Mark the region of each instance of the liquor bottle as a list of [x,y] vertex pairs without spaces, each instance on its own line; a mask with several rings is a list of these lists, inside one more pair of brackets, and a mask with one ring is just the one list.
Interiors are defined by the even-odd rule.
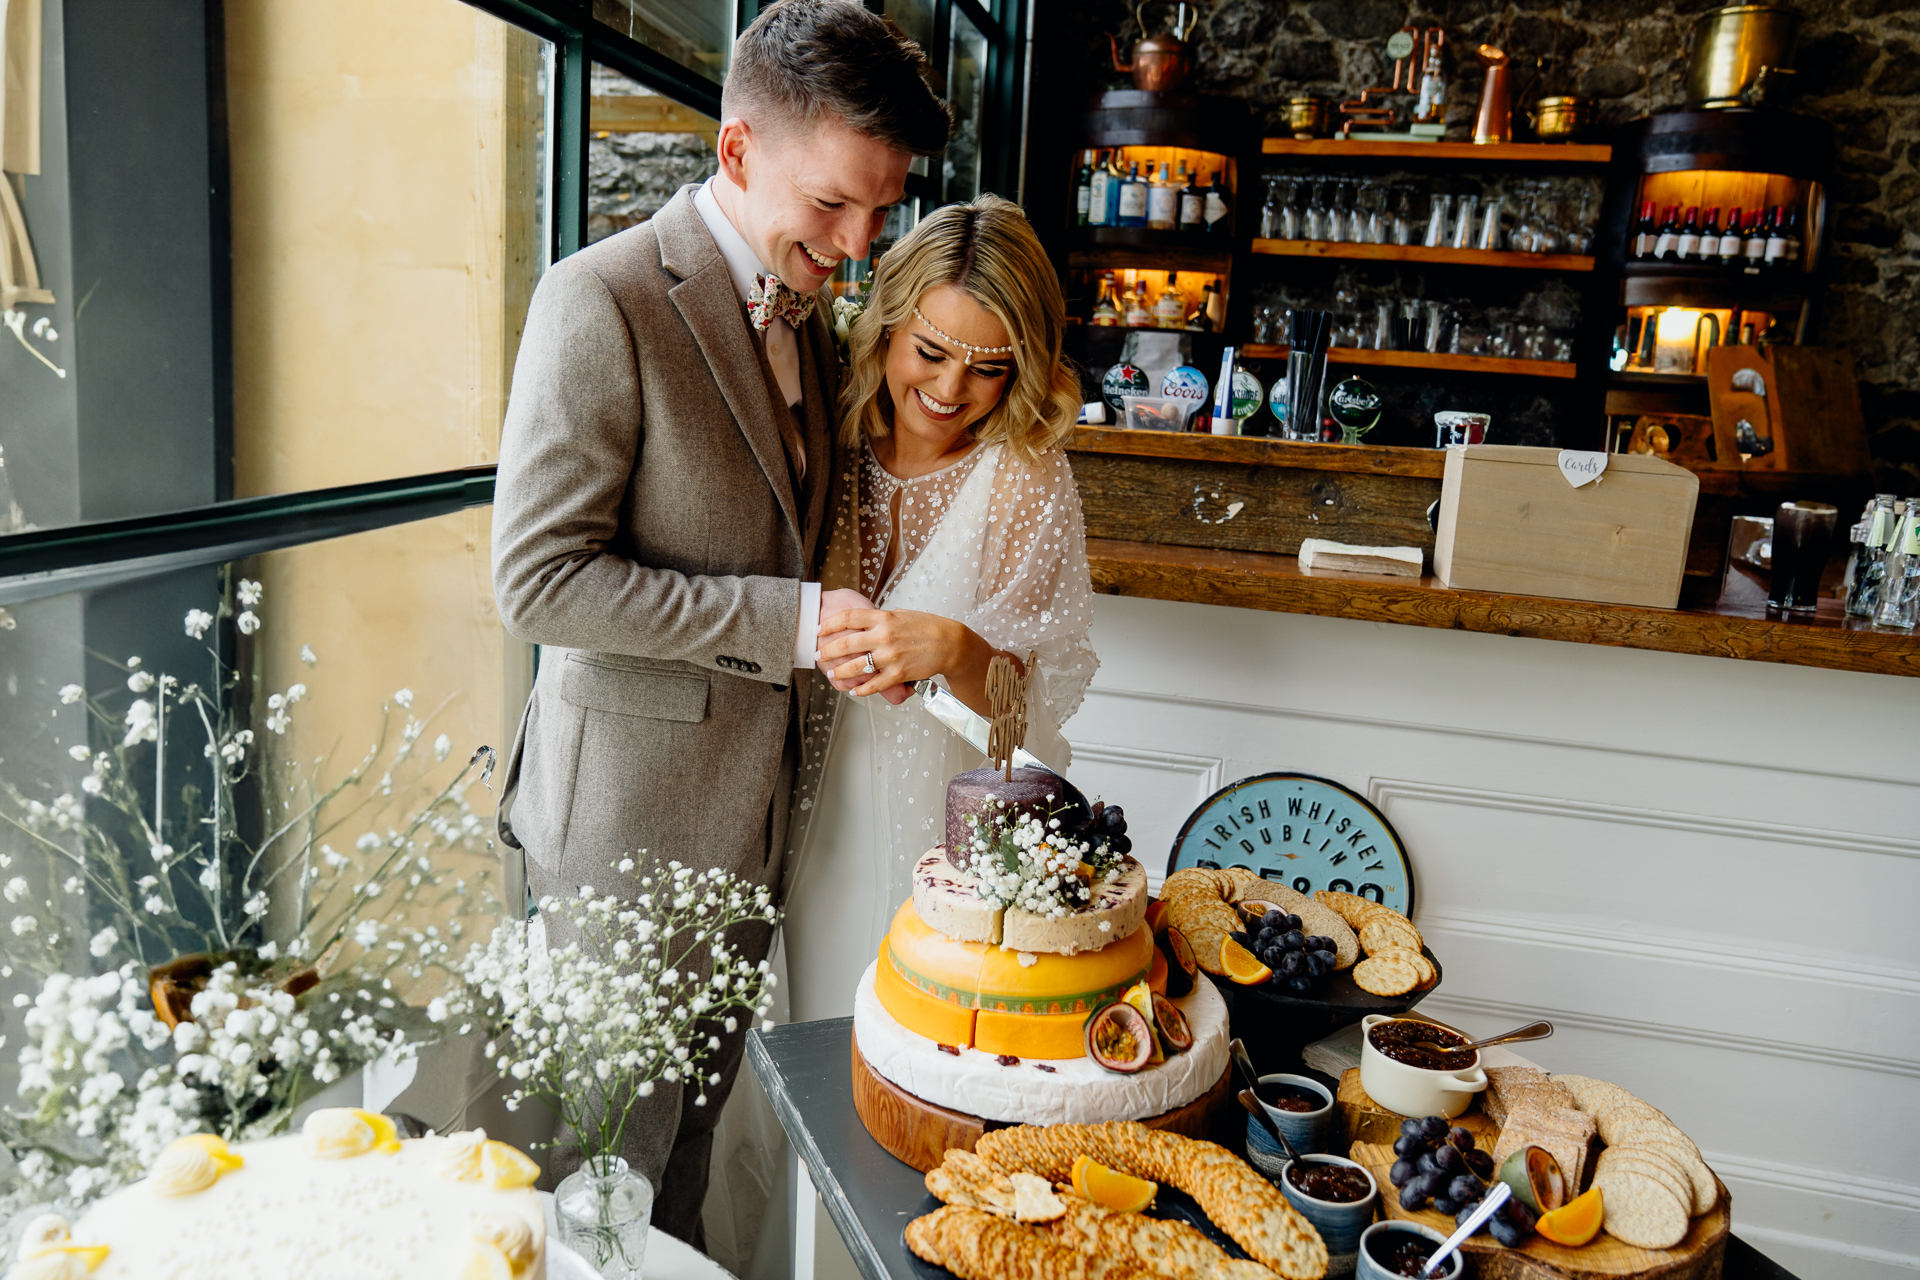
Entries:
[[1662,261],[1674,260],[1676,247],[1679,235],[1678,207],[1670,205],[1665,209],[1655,244],[1654,257]]
[[1229,230],[1227,219],[1230,208],[1228,196],[1222,182],[1222,174],[1215,170],[1211,176],[1211,183],[1205,198],[1204,217],[1207,231],[1218,234],[1226,234]]
[[1204,297],[1208,327],[1211,332],[1220,333],[1225,331],[1224,294],[1218,279],[1210,281]]
[[1161,329],[1178,329],[1182,327],[1185,316],[1184,299],[1178,289],[1176,272],[1168,271],[1165,288],[1155,305],[1153,314],[1154,326]]
[[1106,225],[1119,226],[1119,200],[1125,177],[1122,157],[1117,150],[1109,153],[1111,157],[1107,189],[1107,210]]
[[1685,262],[1697,260],[1699,251],[1698,206],[1689,206],[1677,236],[1674,256],[1676,261]]
[[1178,229],[1184,232],[1205,230],[1205,209],[1206,189],[1201,185],[1199,172],[1197,168],[1190,175],[1187,184],[1180,194],[1178,221]]
[[1089,202],[1087,212],[1088,225],[1108,225],[1111,220],[1109,187],[1112,175],[1112,152],[1101,154],[1098,162],[1092,168],[1089,179]]
[[1633,239],[1629,257],[1637,260],[1653,258],[1659,231],[1654,201],[1647,201],[1642,205],[1636,234]]
[[1880,494],[1869,500],[1861,518],[1849,531],[1850,551],[1842,582],[1842,592],[1845,602],[1845,612],[1858,617],[1861,611],[1855,609],[1855,593],[1865,579],[1868,563],[1878,557],[1879,550],[1872,547],[1877,537],[1884,537],[1889,523],[1894,494]]
[[1764,249],[1764,266],[1771,269],[1784,265],[1786,246],[1784,220],[1779,206],[1773,206],[1769,211],[1767,223],[1767,236]]
[[1803,245],[1800,233],[1801,217],[1800,211],[1796,208],[1789,211],[1785,231],[1785,253],[1781,266],[1787,269],[1804,270],[1802,259]]
[[1766,238],[1763,211],[1759,209],[1748,210],[1746,222],[1745,259],[1745,269],[1747,273],[1757,273],[1763,264],[1766,242]]
[[1154,318],[1151,306],[1149,302],[1145,280],[1137,281],[1134,288],[1129,295],[1125,312],[1125,326],[1130,327],[1143,328],[1152,327]]
[[1091,318],[1091,324],[1099,326],[1118,326],[1122,319],[1114,273],[1109,271],[1103,273],[1098,297]]
[[1888,549],[1907,506],[1904,501],[1896,502],[1892,494],[1875,496],[1871,521],[1864,541],[1861,545],[1846,603],[1846,612],[1849,616],[1872,618],[1879,605],[1887,568]]
[[1744,253],[1744,242],[1741,232],[1741,211],[1735,207],[1728,210],[1728,223],[1720,238],[1720,264],[1729,268],[1740,264]]
[[1414,123],[1433,123],[1445,121],[1446,86],[1441,63],[1441,47],[1437,39],[1428,42],[1419,88],[1418,98],[1412,117]]
[[1720,210],[1716,208],[1709,210],[1701,231],[1696,255],[1700,261],[1710,263],[1720,256],[1720,235],[1718,224]]
[[1130,162],[1127,176],[1120,187],[1118,225],[1125,227],[1146,227],[1147,221],[1149,183],[1140,176],[1138,162]]
[[1081,162],[1075,178],[1075,203],[1076,225],[1083,226],[1089,225],[1091,214],[1093,171],[1092,167],[1093,151],[1082,152]]
[[1881,589],[1881,598],[1874,614],[1874,627],[1910,631],[1920,619],[1920,500],[1908,498],[1908,509],[1884,557],[1886,567]]
[[1168,162],[1162,161],[1157,176],[1150,182],[1147,197],[1147,226],[1152,229],[1166,231],[1175,230],[1178,217],[1179,187],[1171,177]]
[[1210,330],[1210,324],[1208,316],[1208,306],[1217,289],[1217,283],[1210,278],[1204,287],[1201,295],[1192,308],[1188,310],[1184,317],[1184,327],[1190,331],[1206,332]]

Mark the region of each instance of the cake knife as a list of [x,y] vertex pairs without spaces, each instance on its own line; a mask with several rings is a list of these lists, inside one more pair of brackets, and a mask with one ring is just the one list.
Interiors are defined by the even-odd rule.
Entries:
[[[982,754],[987,754],[990,723],[930,678],[911,686],[921,697],[925,708],[934,718]],[[1054,773],[1046,764],[1023,748],[1015,748],[1011,758],[1014,767],[1031,767]]]

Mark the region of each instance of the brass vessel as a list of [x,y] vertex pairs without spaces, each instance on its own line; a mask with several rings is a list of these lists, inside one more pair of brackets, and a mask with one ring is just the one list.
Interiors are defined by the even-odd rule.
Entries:
[[1583,135],[1593,122],[1593,105],[1590,100],[1578,95],[1540,97],[1528,114],[1538,139],[1543,142],[1570,142]]
[[1790,64],[1802,15],[1786,5],[1733,5],[1704,13],[1696,23],[1686,82],[1687,109],[1719,109],[1757,106],[1781,86],[1777,78],[1794,74]]
[[1330,131],[1332,108],[1331,100],[1324,97],[1308,95],[1292,97],[1286,100],[1288,128],[1293,138],[1303,140],[1326,137]]
[[1487,70],[1477,110],[1472,141],[1477,144],[1503,144],[1511,141],[1512,133],[1509,79],[1510,71],[1510,57],[1500,48],[1484,43],[1476,47],[1475,56]]
[[[1197,6],[1181,2],[1171,31],[1147,35],[1134,46],[1130,61],[1124,64],[1120,61],[1116,36],[1108,33],[1114,69],[1132,75],[1136,89],[1149,92],[1173,92],[1183,84],[1192,71],[1192,53],[1185,39],[1199,20]],[[1144,11],[1153,0],[1141,0],[1135,7],[1135,15],[1143,33],[1149,31]],[[1189,17],[1188,8],[1195,9]]]

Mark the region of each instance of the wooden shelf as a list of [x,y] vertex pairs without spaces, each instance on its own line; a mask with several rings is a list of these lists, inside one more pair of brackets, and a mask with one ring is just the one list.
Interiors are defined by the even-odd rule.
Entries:
[[[1570,361],[1531,360],[1444,353],[1333,347],[1328,352],[1328,363],[1442,370],[1460,372],[1572,379],[1576,376],[1576,365]],[[1290,351],[1286,345],[1249,344],[1241,347],[1241,355],[1251,359],[1285,359]]]
[[1355,474],[1408,476],[1439,480],[1443,473],[1445,454],[1441,450],[1396,446],[1326,444],[1247,436],[1233,437],[1191,432],[1134,431],[1119,428],[1080,425],[1065,445],[1069,452],[1180,459],[1246,465],[1324,470]]
[[1522,143],[1478,144],[1467,142],[1421,142],[1322,139],[1303,140],[1269,136],[1262,141],[1262,154],[1337,157],[1372,157],[1418,159],[1471,160],[1494,164],[1506,164],[1519,162],[1604,165],[1611,161],[1612,147],[1605,145]]
[[1851,625],[1842,615],[1841,601],[1824,597],[1813,619],[1767,617],[1763,600],[1725,599],[1717,607],[1673,610],[1449,589],[1432,577],[1417,579],[1302,571],[1294,556],[1089,538],[1087,547],[1095,590],[1100,593],[1496,634],[1892,675],[1920,676],[1920,636]]
[[1294,257],[1407,262],[1558,271],[1589,272],[1594,270],[1595,260],[1592,256],[1557,254],[1535,254],[1519,252],[1319,241],[1254,239],[1251,250],[1257,254]]

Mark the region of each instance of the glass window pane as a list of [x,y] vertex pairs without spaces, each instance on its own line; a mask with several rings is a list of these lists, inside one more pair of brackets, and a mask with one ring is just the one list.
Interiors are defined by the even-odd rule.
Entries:
[[717,122],[602,65],[593,65],[589,125],[588,237],[590,243],[644,222],[688,182],[702,182],[717,170]]
[[899,30],[917,43],[925,50],[931,51],[933,46],[934,26],[933,0],[886,0],[882,12]]
[[[10,891],[3,919],[31,913],[40,923],[5,935],[11,978],[0,992],[35,991],[48,963],[70,973],[105,972],[130,959],[149,966],[207,951],[255,951],[272,940],[280,964],[307,922],[307,959],[317,958],[355,885],[381,884],[361,908],[380,924],[382,949],[397,921],[483,939],[500,901],[499,853],[492,836],[493,795],[464,767],[481,744],[505,756],[530,684],[529,649],[504,634],[493,606],[488,563],[490,509],[482,508],[215,566],[10,605],[0,624],[0,724],[0,853],[29,896]],[[373,937],[349,935],[321,964],[323,978],[357,964]],[[434,978],[392,971],[397,997],[418,1004],[435,993]],[[422,856],[447,877],[438,889],[410,883]],[[4,1033],[17,1045],[21,1013],[4,1000]],[[409,866],[403,876],[377,868],[402,851]],[[70,939],[96,939],[109,927],[116,933],[93,950]],[[0,1053],[0,1082],[13,1070],[15,1053]]]
[[598,21],[717,83],[723,82],[730,57],[733,35],[734,0],[593,0],[593,15]]
[[957,6],[951,10],[951,44],[948,75],[949,99],[955,118],[953,138],[945,154],[946,198],[950,201],[968,200],[980,193],[980,153],[988,53],[988,40]]
[[393,477],[493,461],[524,314],[544,262],[544,148],[548,45],[458,0],[232,0],[226,7],[233,198],[235,492],[247,496]]

